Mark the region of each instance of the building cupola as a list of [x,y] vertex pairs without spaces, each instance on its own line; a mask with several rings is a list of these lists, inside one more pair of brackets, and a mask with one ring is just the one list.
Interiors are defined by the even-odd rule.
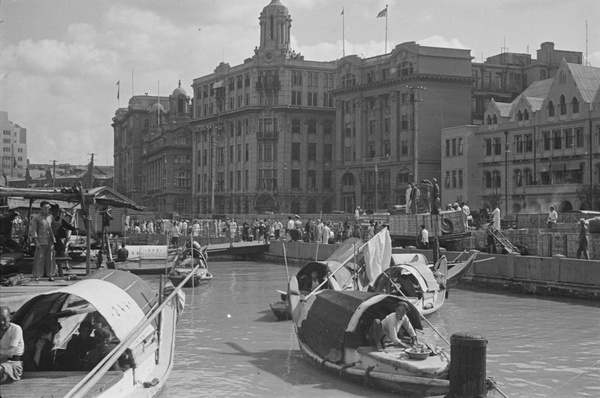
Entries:
[[264,7],[259,17],[261,34],[259,50],[287,50],[290,45],[291,18],[287,8],[278,0],[272,0],[270,4]]

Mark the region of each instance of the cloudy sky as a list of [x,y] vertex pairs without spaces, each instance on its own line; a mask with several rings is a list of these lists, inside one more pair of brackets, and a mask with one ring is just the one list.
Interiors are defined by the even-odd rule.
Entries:
[[[236,66],[251,55],[259,40],[258,15],[269,0],[2,0],[0,5],[0,110],[8,112],[10,120],[28,129],[28,156],[32,163],[49,163],[52,159],[62,163],[86,164],[94,152],[97,164],[113,164],[113,135],[111,120],[118,106],[125,107],[132,94],[169,95],[180,81],[190,95],[192,79],[211,73],[221,60]],[[573,2],[558,0],[326,0],[281,0],[289,9],[292,19],[292,48],[310,60],[334,60],[342,56],[342,7],[345,11],[346,53],[369,57],[384,52],[385,18],[374,18],[388,4],[388,51],[401,42],[413,41],[423,45],[470,49],[476,60],[498,54],[504,46],[511,52],[530,53],[534,57],[542,42],[553,41],[557,49],[586,52],[586,19],[588,26],[588,58],[591,65],[600,67],[600,0],[580,0]],[[120,104],[117,100],[117,81],[121,81]]]

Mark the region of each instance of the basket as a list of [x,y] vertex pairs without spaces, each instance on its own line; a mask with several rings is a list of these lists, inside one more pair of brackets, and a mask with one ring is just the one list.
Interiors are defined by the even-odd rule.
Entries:
[[408,355],[410,359],[420,360],[424,360],[425,359],[430,355],[431,351],[429,350],[425,350],[422,352],[414,351],[414,348],[407,348],[405,351]]

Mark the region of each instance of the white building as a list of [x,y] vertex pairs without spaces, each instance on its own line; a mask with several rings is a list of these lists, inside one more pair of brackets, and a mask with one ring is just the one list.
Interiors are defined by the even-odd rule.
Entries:
[[27,162],[27,130],[12,122],[8,118],[8,113],[4,111],[0,111],[0,129],[2,130],[1,155],[2,180],[0,185],[6,185],[7,179],[13,178],[24,177],[26,172]]

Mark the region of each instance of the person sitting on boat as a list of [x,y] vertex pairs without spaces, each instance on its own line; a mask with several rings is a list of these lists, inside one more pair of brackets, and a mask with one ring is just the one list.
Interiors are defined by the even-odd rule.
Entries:
[[376,346],[377,351],[382,351],[386,344],[390,343],[396,346],[407,348],[409,347],[398,337],[408,335],[411,340],[411,344],[416,344],[417,340],[416,333],[407,316],[409,308],[408,303],[400,302],[393,313],[391,313],[382,320],[378,319],[374,320],[367,334],[367,338],[371,344]]
[[54,339],[56,335],[62,328],[60,322],[54,318],[46,318],[39,323],[25,338],[25,349],[23,357],[24,363],[24,370],[29,371],[44,371],[53,370],[54,366],[54,355],[52,351],[54,347]]
[[85,319],[80,325],[78,329],[79,330],[79,334],[73,336],[68,344],[65,352],[61,357],[59,364],[60,370],[70,370],[74,371],[83,369],[85,364],[85,357],[90,350],[94,349],[95,345],[94,338],[92,337],[93,327],[91,322]]
[[[94,338],[95,348],[89,351],[85,357],[84,370],[89,371],[96,367],[102,360],[106,356],[119,344],[113,340],[111,330],[107,327],[102,327],[94,331]],[[109,370],[120,370],[118,361],[115,361]]]
[[117,251],[117,262],[123,262],[127,260],[129,253],[128,248],[127,250],[125,242],[123,242]]
[[1,306],[0,309],[0,384],[5,384],[13,381],[17,381],[21,379],[23,369],[23,365],[21,358],[24,352],[24,342],[22,330],[20,326],[10,322],[11,316],[9,307]]

